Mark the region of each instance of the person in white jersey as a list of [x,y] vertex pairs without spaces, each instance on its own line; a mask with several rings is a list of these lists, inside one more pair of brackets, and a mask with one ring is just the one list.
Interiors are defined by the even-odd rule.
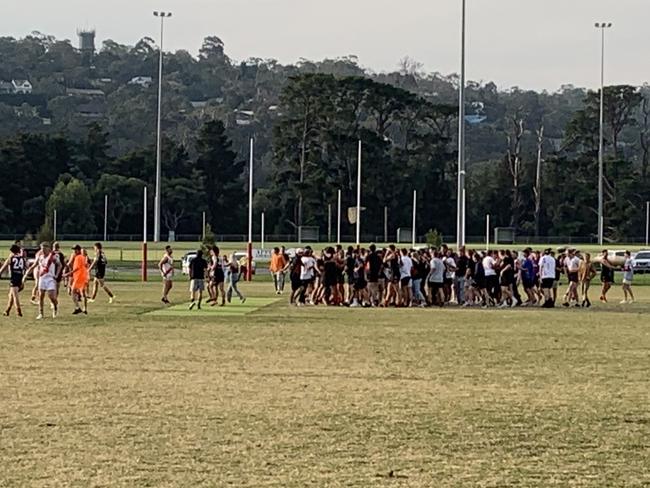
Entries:
[[412,260],[408,254],[408,250],[404,248],[401,251],[401,256],[399,259],[400,281],[400,288],[401,302],[404,307],[408,307],[411,306],[412,299],[411,290],[412,290],[411,283],[413,264]]
[[173,285],[174,268],[173,251],[171,246],[166,246],[164,255],[160,261],[158,266],[161,274],[163,285],[163,292],[161,301],[166,304],[170,303],[168,297]]
[[563,261],[564,272],[567,277],[569,284],[567,291],[564,296],[564,300],[563,307],[569,307],[573,301],[575,307],[580,307],[578,293],[579,274],[581,261],[577,255],[575,249],[569,249]]
[[498,274],[497,276],[496,267],[497,263],[492,250],[488,250],[482,261],[486,283],[487,292],[489,296],[491,305],[496,303],[498,299],[499,285]]
[[624,295],[624,300],[620,302],[621,304],[634,303],[634,295],[632,291],[632,284],[634,276],[633,262],[630,251],[625,251],[625,263],[623,269],[623,282],[622,287]]
[[57,287],[57,283],[56,279],[61,265],[57,256],[52,251],[49,243],[44,242],[40,246],[40,251],[35,261],[26,274],[24,280],[33,269],[37,269],[39,297],[39,313],[36,320],[43,320],[44,312],[44,306],[45,296],[47,295],[51,303],[52,309],[52,317],[56,318],[58,310]]
[[552,297],[552,292],[556,275],[556,260],[551,254],[551,249],[546,249],[543,256],[539,259],[539,269],[541,281],[541,286],[545,302],[542,306],[545,308],[554,308],[555,304]]

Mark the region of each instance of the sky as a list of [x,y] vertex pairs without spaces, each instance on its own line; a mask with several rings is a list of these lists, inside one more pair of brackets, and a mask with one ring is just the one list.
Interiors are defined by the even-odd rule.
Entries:
[[[251,57],[274,58],[283,63],[293,63],[303,57],[312,61],[355,54],[363,67],[378,72],[395,70],[403,57],[408,56],[422,63],[426,72],[457,73],[459,69],[461,0],[103,0],[31,0],[22,2],[3,2],[0,34],[21,37],[35,30],[77,43],[76,28],[92,27],[97,30],[98,47],[107,38],[126,44],[133,44],[144,36],[159,38],[159,26],[152,14],[153,10],[173,11],[173,16],[165,25],[164,50],[184,49],[196,55],[204,37],[217,34],[224,42],[227,54],[237,61]],[[594,26],[594,21],[611,21],[615,25],[607,32],[606,63],[607,84],[642,84],[650,81],[649,43],[650,0],[467,0],[467,77],[476,81],[494,81],[501,88],[514,87],[554,91],[564,84],[593,88],[600,83],[600,33]]]

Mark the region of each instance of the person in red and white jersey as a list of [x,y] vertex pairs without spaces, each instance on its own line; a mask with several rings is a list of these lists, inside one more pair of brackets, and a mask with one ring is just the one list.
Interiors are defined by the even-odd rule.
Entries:
[[39,302],[39,313],[37,320],[43,319],[45,297],[47,294],[52,306],[52,317],[56,318],[58,310],[57,287],[57,278],[61,264],[56,254],[52,252],[51,248],[49,243],[43,242],[40,247],[40,250],[35,261],[26,273],[26,277],[32,270],[36,270],[35,274],[38,278]]
[[171,246],[166,246],[164,255],[160,261],[158,266],[161,274],[163,285],[163,292],[161,301],[166,304],[170,304],[169,295],[173,285],[174,268],[173,251]]

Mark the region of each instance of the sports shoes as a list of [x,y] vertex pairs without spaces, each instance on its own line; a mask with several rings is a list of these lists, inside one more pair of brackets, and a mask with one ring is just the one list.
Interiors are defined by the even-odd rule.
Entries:
[[72,314],[75,315],[81,314],[82,312],[83,311],[79,308],[78,308],[74,310]]
[[622,300],[621,302],[620,300],[620,304],[626,304],[630,303],[626,300]]
[[241,300],[241,302],[243,305],[246,301],[246,299],[244,296]]
[[93,303],[95,302],[95,298],[89,298],[88,301],[89,303]]
[[192,302],[189,307],[189,310],[193,310],[196,305],[196,302]]
[[18,317],[23,317],[22,310],[18,309],[17,312]]
[[54,320],[57,316],[57,310],[56,308],[52,308],[52,317]]
[[34,305],[38,305],[38,301],[36,299],[32,298],[30,301],[31,304]]
[[108,303],[111,304],[113,304],[115,300],[115,296],[111,296],[113,297],[109,297]]
[[43,315],[42,314],[38,314],[38,317],[37,315],[36,320],[41,320],[43,319]]

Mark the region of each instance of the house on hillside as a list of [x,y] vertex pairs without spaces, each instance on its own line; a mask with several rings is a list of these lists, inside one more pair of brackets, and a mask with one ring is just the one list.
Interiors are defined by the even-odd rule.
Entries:
[[77,114],[81,117],[94,119],[103,118],[106,112],[106,107],[104,102],[99,100],[93,100],[87,103],[79,105],[77,109]]
[[255,112],[247,110],[235,110],[235,121],[237,125],[242,126],[248,126],[252,124],[255,118]]
[[10,94],[14,93],[14,88],[12,83],[8,81],[0,80],[0,94]]
[[127,84],[130,85],[137,85],[143,87],[143,88],[147,88],[151,86],[153,82],[153,78],[150,76],[136,76],[131,79]]
[[66,88],[66,94],[69,96],[83,97],[92,98],[105,98],[105,92],[99,89],[70,88]]
[[13,92],[17,94],[31,94],[33,90],[33,86],[28,80],[22,79],[12,80]]

